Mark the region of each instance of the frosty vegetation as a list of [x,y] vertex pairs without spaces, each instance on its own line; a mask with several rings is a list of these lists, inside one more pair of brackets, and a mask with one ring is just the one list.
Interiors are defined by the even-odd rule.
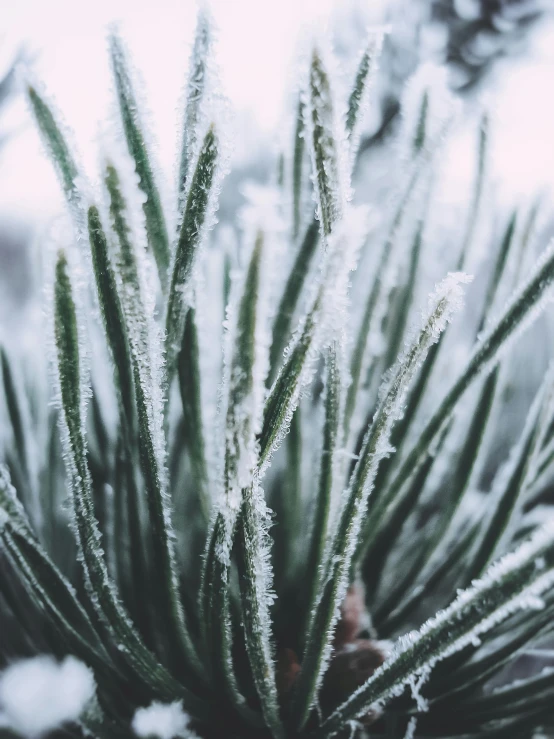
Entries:
[[[121,38],[113,31],[109,44],[116,114],[100,136],[99,174],[84,173],[60,116],[39,84],[26,85],[30,108],[66,196],[72,236],[51,233],[44,243],[45,320],[49,343],[49,386],[35,361],[33,377],[4,349],[1,356],[5,411],[0,490],[0,726],[30,738],[62,726],[71,735],[115,739],[138,736],[254,739],[316,737],[530,737],[553,730],[554,672],[548,668],[554,618],[554,365],[550,365],[525,411],[511,405],[513,355],[553,298],[554,245],[544,245],[534,260],[537,209],[513,214],[500,240],[490,234],[489,259],[474,267],[471,249],[486,200],[489,124],[485,115],[477,136],[474,187],[468,198],[466,224],[452,234],[443,276],[430,277],[438,248],[433,242],[436,190],[444,148],[460,110],[439,69],[418,71],[405,96],[405,116],[387,155],[399,174],[385,202],[353,193],[353,173],[362,180],[359,147],[384,38],[371,30],[347,89],[327,38],[317,37],[299,61],[302,81],[291,99],[290,135],[267,182],[243,187],[244,206],[230,223],[216,224],[216,212],[228,165],[227,105],[218,87],[213,21],[204,6],[200,12],[190,62],[173,187],[161,187],[133,69]],[[508,417],[513,434],[502,447],[496,440]]]
[[17,662],[3,671],[0,677],[0,726],[13,731],[24,736],[35,737],[41,736],[67,722],[76,722],[94,697],[95,685],[91,670],[70,655],[59,664],[51,657],[39,656]]

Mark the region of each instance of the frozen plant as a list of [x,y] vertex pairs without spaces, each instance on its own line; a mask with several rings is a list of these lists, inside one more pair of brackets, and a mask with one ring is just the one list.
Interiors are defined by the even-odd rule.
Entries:
[[[435,121],[432,84],[421,84],[389,157],[399,172],[398,193],[381,221],[353,199],[351,176],[382,40],[371,32],[349,91],[341,91],[328,42],[318,37],[304,60],[289,151],[284,151],[273,182],[245,189],[246,205],[226,231],[214,227],[218,196],[227,167],[224,104],[216,85],[211,19],[201,10],[190,67],[173,203],[165,202],[124,44],[115,33],[109,43],[118,116],[102,138],[99,183],[89,184],[48,98],[35,84],[27,87],[30,105],[66,197],[74,236],[55,235],[44,260],[52,390],[38,376],[24,377],[15,359],[2,351],[6,425],[0,480],[0,656],[7,686],[16,658],[79,660],[94,677],[95,697],[56,719],[69,734],[111,739],[138,736],[262,739],[345,737],[529,737],[553,730],[554,670],[547,670],[554,618],[554,520],[550,482],[554,458],[554,363],[547,370],[524,419],[511,410],[513,445],[499,460],[497,437],[509,404],[513,348],[548,305],[554,288],[554,246],[549,245],[526,275],[535,210],[522,228],[514,215],[474,283],[466,269],[485,190],[487,126],[481,128],[475,189],[458,250],[450,248],[448,273],[433,287],[421,266],[438,254],[428,244],[442,142],[451,129],[457,106],[443,98]],[[3,713],[17,715],[30,696],[10,692]],[[29,735],[42,730],[21,721],[12,728]],[[534,655],[536,669],[522,669],[525,650]],[[473,313],[464,315],[464,295],[471,291]]]
[[139,737],[157,736],[161,739],[171,739],[176,736],[194,737],[197,736],[187,729],[189,719],[182,709],[179,702],[175,702],[170,704],[163,704],[155,702],[146,708],[140,708],[136,711],[132,723],[132,728]]

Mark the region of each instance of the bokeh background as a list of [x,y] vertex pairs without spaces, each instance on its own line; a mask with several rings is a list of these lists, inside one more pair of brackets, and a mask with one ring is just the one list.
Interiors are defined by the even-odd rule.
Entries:
[[[292,116],[293,102],[289,89],[297,82],[299,48],[315,26],[328,26],[346,78],[351,72],[368,27],[383,24],[390,28],[377,85],[364,128],[365,178],[372,177],[372,193],[380,177],[386,192],[386,146],[380,160],[372,160],[372,151],[391,138],[399,124],[398,103],[407,80],[419,64],[429,61],[447,65],[450,85],[463,99],[462,115],[445,154],[441,195],[446,216],[454,225],[458,209],[466,207],[474,171],[476,128],[484,107],[491,113],[492,149],[489,180],[494,183],[494,213],[501,214],[515,205],[525,208],[540,194],[548,201],[554,182],[554,98],[551,91],[554,74],[554,0],[298,0],[213,0],[211,4],[219,29],[218,60],[223,88],[233,107],[234,175],[227,180],[220,218],[232,211],[240,194],[238,184],[245,173],[259,179],[268,175]],[[179,104],[193,32],[196,4],[193,0],[98,0],[94,3],[70,0],[22,0],[3,4],[0,31],[0,73],[6,77],[0,91],[0,341],[21,344],[36,309],[34,267],[41,240],[64,208],[58,187],[18,89],[18,75],[11,71],[14,62],[22,61],[34,77],[43,80],[67,122],[89,175],[94,176],[100,123],[110,115],[111,93],[105,38],[108,24],[118,22],[142,77],[159,167],[171,179],[178,142]],[[547,208],[542,228],[549,229]]]

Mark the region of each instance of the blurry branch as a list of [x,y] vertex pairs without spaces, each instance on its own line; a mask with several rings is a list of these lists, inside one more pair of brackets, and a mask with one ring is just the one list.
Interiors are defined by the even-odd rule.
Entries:
[[[554,11],[554,5],[543,0],[476,0],[461,3],[454,0],[433,0],[429,3],[420,3],[419,20],[415,31],[410,38],[414,48],[408,48],[402,34],[393,33],[386,38],[381,66],[387,68],[389,83],[382,91],[380,103],[381,109],[379,125],[371,135],[363,137],[360,146],[359,155],[379,144],[394,130],[400,109],[400,94],[416,60],[424,61],[424,53],[421,47],[421,39],[423,28],[432,26],[446,30],[446,42],[441,52],[443,61],[449,65],[453,76],[452,86],[460,93],[470,93],[483,83],[499,60],[515,54],[524,48],[530,34],[537,24]],[[413,0],[405,0],[398,12],[407,5],[412,5]],[[413,63],[406,63],[408,57]]]

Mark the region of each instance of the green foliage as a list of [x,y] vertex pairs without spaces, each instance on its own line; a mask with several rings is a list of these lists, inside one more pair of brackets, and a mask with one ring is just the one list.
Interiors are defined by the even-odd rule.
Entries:
[[169,239],[160,198],[141,125],[130,73],[126,61],[121,41],[115,34],[110,37],[110,52],[114,78],[124,134],[131,154],[135,162],[137,173],[140,179],[140,187],[145,196],[143,207],[149,244],[155,257],[162,287],[166,288],[170,256]]
[[[46,97],[29,87],[31,109],[56,168],[73,218],[77,248],[59,249],[50,270],[54,416],[33,411],[43,387],[37,378],[20,383],[17,361],[1,350],[7,431],[0,474],[0,661],[45,651],[75,655],[94,671],[97,701],[82,714],[81,728],[100,739],[131,737],[134,713],[153,703],[178,703],[190,718],[190,731],[205,739],[275,739],[341,736],[526,737],[552,729],[553,674],[536,670],[510,685],[507,668],[518,669],[522,652],[551,642],[554,611],[554,521],[550,486],[554,419],[553,368],[547,371],[524,422],[515,414],[512,451],[493,444],[508,403],[512,347],[552,298],[554,248],[548,247],[524,279],[518,274],[536,211],[521,230],[519,213],[511,216],[484,272],[484,288],[472,294],[476,319],[458,320],[471,277],[454,271],[436,285],[418,322],[424,259],[433,259],[426,230],[434,215],[435,169],[450,120],[432,135],[432,89],[425,89],[413,125],[405,124],[410,159],[382,227],[369,232],[364,211],[350,202],[350,172],[358,160],[357,139],[382,40],[370,38],[347,95],[336,86],[326,48],[314,48],[294,113],[294,142],[283,155],[280,180],[254,195],[237,221],[242,227],[239,268],[199,280],[199,271],[215,258],[222,241],[210,237],[223,168],[221,120],[211,119],[212,21],[202,10],[191,60],[174,207],[178,227],[173,238],[167,225],[121,40],[112,36],[110,49],[121,122],[120,138],[104,153],[100,193],[84,193],[81,168]],[[477,148],[475,188],[469,199],[469,218],[450,267],[464,267],[484,201],[488,126],[484,123]],[[226,309],[223,334],[206,327],[205,310],[218,311]],[[462,346],[471,337],[465,361],[451,361],[453,337]],[[303,200],[310,186],[317,204],[310,212]],[[109,356],[109,369],[89,358]],[[71,505],[59,505],[66,486]],[[217,395],[220,414],[209,413]]]

